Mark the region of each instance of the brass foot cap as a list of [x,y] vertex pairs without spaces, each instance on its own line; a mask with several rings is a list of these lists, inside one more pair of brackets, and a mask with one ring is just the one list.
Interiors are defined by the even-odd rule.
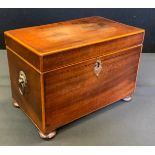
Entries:
[[56,131],[52,131],[52,132],[48,134],[44,134],[40,131],[39,130],[39,134],[42,139],[49,139],[53,138],[56,134]]
[[132,97],[130,96],[123,98],[123,102],[124,101],[128,102],[132,100]]
[[14,107],[19,108],[19,107],[18,103],[14,100],[13,101],[13,105]]

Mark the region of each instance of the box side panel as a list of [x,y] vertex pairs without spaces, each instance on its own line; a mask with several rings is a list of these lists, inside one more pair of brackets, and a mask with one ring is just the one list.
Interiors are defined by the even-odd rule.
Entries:
[[26,61],[34,66],[37,70],[41,70],[41,66],[40,57],[34,53],[29,49],[22,45],[23,44],[16,41],[16,40],[7,35],[5,35],[6,48],[10,49],[16,53],[20,56]]
[[[141,45],[136,47],[119,53],[114,54],[110,56],[106,56],[89,60],[85,62],[60,69],[44,74],[45,86],[45,98],[46,128],[46,132],[49,132],[53,130],[70,122],[108,105],[117,101],[133,93],[135,86],[138,65],[141,49]],[[94,67],[96,63],[96,60],[100,60],[102,67],[100,74],[97,77],[94,71]]]
[[128,48],[142,44],[144,35],[144,33],[141,33],[134,35],[117,39],[96,44],[79,48],[62,52],[59,52],[54,54],[48,55],[43,57],[43,70],[44,72],[48,71],[65,66],[70,65],[96,57],[104,55],[108,55],[113,53],[114,52],[121,52],[118,50],[124,50],[122,49]]
[[[41,94],[41,78],[39,73],[26,63],[23,61],[16,55],[9,50],[7,50],[8,59],[10,75],[11,84],[12,94],[13,99],[18,103],[20,107],[29,117],[40,130],[42,130],[42,113]],[[26,81],[27,81],[23,92],[25,93],[22,95],[19,90],[20,87],[21,89],[21,85],[19,83],[19,72],[22,71],[25,73],[26,77]]]

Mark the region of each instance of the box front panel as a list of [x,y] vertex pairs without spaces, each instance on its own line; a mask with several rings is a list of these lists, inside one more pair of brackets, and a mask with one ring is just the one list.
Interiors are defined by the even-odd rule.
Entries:
[[136,47],[110,56],[99,57],[77,64],[53,71],[49,72],[44,75],[45,89],[45,118],[46,132],[49,132],[72,121],[88,114],[96,110],[106,106],[119,100],[127,96],[132,94],[135,88],[135,85],[139,60],[141,49],[141,45]]
[[[14,100],[18,103],[20,107],[31,119],[37,126],[38,128],[42,129],[42,115],[41,96],[41,92],[40,75],[39,73],[26,63],[13,53],[7,49],[9,67],[11,83],[12,92],[12,96]],[[24,86],[23,78],[26,81]]]

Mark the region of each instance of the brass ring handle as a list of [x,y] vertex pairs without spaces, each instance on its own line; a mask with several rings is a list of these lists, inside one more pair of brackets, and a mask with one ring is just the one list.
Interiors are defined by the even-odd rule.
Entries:
[[19,73],[18,83],[19,87],[19,91],[21,95],[24,95],[25,89],[27,82],[26,76],[24,72],[21,70]]

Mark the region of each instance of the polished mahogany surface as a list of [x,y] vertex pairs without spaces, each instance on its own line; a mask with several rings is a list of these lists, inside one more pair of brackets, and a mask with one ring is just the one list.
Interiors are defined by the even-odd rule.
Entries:
[[125,36],[136,34],[144,31],[144,30],[116,22],[102,17],[87,17],[89,18],[85,18],[73,20],[65,22],[61,22],[52,24],[45,25],[32,27],[13,30],[5,32],[5,34],[27,46],[27,47],[32,49],[32,51],[39,55],[45,55],[50,54],[64,50],[80,47],[96,43],[114,39],[119,38]]
[[[115,102],[128,96],[132,96],[135,90],[140,54],[143,46],[144,34],[144,30],[142,29],[126,25],[100,17],[90,17],[70,21],[33,27],[18,29],[5,32],[5,38],[8,55],[12,93],[12,97],[16,100],[21,108],[30,118],[43,134],[47,134],[60,127],[77,119]],[[25,89],[25,94],[21,95],[19,91],[19,73],[22,69],[27,77],[27,83]],[[95,67],[98,66],[98,62],[100,62],[100,73],[96,73]]]

